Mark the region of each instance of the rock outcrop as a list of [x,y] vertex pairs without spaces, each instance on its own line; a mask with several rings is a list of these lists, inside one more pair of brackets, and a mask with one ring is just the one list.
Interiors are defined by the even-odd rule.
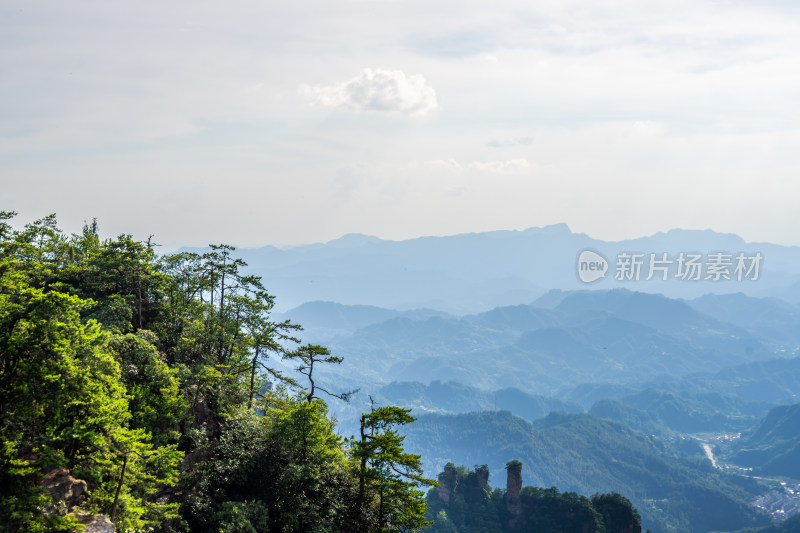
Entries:
[[437,493],[440,499],[447,504],[449,504],[458,487],[459,481],[458,471],[453,463],[448,463],[445,467],[443,472],[439,474],[438,478],[439,486],[437,489]]
[[521,473],[522,467],[522,463],[516,460],[512,460],[506,464],[507,476],[507,487],[505,497],[506,508],[511,515],[510,522],[510,529],[515,529],[518,524],[520,516],[522,512],[522,507],[520,499],[520,494],[522,486],[522,478]]
[[521,475],[522,463],[518,461],[511,461],[506,465],[507,473],[507,485],[506,496],[507,500],[519,500],[520,493],[522,486],[522,477]]
[[59,468],[48,472],[39,483],[39,486],[47,491],[53,502],[50,511],[55,512],[62,516],[72,511],[87,499],[88,493],[88,487],[85,481],[74,478],[66,468]]
[[88,514],[82,511],[79,506],[88,498],[88,487],[85,481],[73,477],[68,469],[64,468],[52,470],[46,474],[39,483],[39,486],[47,491],[52,501],[52,506],[48,509],[48,513],[56,513],[63,517],[69,514],[84,526],[83,533],[116,533],[115,526],[107,516]]
[[488,483],[490,474],[489,469],[487,465],[483,465],[476,468],[475,472],[479,485],[482,490],[486,492],[490,492],[491,490]]
[[439,487],[436,489],[439,499],[446,504],[450,503],[455,495],[459,490],[464,491],[469,491],[477,488],[486,493],[492,493],[488,483],[490,471],[487,465],[483,465],[475,469],[474,473],[469,473],[462,467],[457,468],[453,463],[448,463],[438,477]]
[[87,515],[84,517],[79,518],[79,523],[84,525],[83,533],[117,533],[114,525],[108,517],[104,515]]
[[611,533],[641,533],[641,521],[638,513],[628,499],[617,493],[595,495],[590,499],[572,492],[560,493],[558,488],[522,487],[522,462],[514,460],[506,463],[507,477],[506,490],[491,489],[488,484],[489,470],[486,465],[477,467],[472,472],[463,466],[456,467],[450,462],[439,476],[440,485],[437,496],[430,499],[429,503],[437,524],[444,526],[441,530],[454,531],[461,528],[521,533],[530,531],[543,532],[597,533],[607,531]]

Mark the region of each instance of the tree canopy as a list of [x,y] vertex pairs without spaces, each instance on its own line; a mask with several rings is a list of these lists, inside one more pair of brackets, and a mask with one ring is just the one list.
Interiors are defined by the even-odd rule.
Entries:
[[[97,221],[85,224],[80,234],[67,235],[59,229],[54,214],[16,229],[12,224],[16,213],[3,211],[0,215],[0,489],[0,531],[65,531],[76,527],[79,511],[111,516],[119,531],[418,531],[424,526],[425,499],[418,487],[432,481],[422,478],[419,457],[405,452],[397,428],[414,420],[407,411],[390,406],[378,407],[364,417],[370,439],[346,441],[337,435],[321,391],[340,402],[351,394],[324,390],[314,380],[315,365],[338,364],[342,358],[317,345],[296,347],[299,325],[270,318],[274,300],[258,277],[247,275],[234,247],[223,244],[210,245],[205,253],[183,252],[158,256],[150,240],[142,243],[125,234],[113,239],[100,238]],[[55,469],[65,469],[88,485],[88,496],[77,508],[63,508],[40,486],[45,475]],[[284,356],[299,362],[299,379],[281,372],[271,362]]]

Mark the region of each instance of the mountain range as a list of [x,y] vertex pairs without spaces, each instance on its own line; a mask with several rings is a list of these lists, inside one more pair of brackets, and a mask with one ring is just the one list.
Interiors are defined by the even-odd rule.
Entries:
[[[402,310],[428,308],[460,314],[480,312],[499,306],[530,302],[551,289],[574,290],[587,287],[577,276],[577,260],[582,250],[592,250],[607,258],[610,268],[605,277],[589,286],[607,289],[621,287],[643,292],[658,292],[672,297],[695,298],[705,294],[742,292],[752,296],[777,296],[792,302],[800,302],[800,275],[796,268],[800,261],[800,247],[746,242],[738,236],[706,230],[675,230],[637,239],[613,242],[595,239],[581,233],[573,233],[565,223],[517,231],[497,231],[393,241],[357,234],[350,234],[329,242],[282,248],[271,246],[238,250],[239,254],[249,265],[250,272],[261,276],[277,299],[278,310],[285,311],[309,301],[324,300],[356,305],[370,305]],[[750,256],[760,252],[762,259],[758,279],[708,281],[704,270],[699,281],[676,280],[678,255],[682,252],[702,254],[704,261],[710,253],[724,252],[735,265],[735,256],[740,252]],[[660,260],[665,253],[671,262],[667,281],[662,281],[659,274],[645,282],[649,274],[645,263],[639,281],[614,279],[616,258],[622,253],[640,253],[647,264],[652,253]]]
[[561,490],[590,495],[599,492],[618,492],[629,498],[642,515],[644,528],[650,528],[654,533],[723,531],[768,524],[770,517],[748,503],[764,489],[754,480],[716,470],[704,459],[682,455],[661,441],[634,431],[622,425],[585,414],[553,413],[533,424],[504,411],[454,415],[425,415],[407,429],[406,447],[424,455],[429,471],[439,472],[448,461],[468,466],[487,464],[491,473],[502,472],[507,461],[518,460],[522,462],[522,476],[527,484],[543,487],[557,486]]
[[[348,404],[330,403],[342,435],[355,434],[358,417],[373,404],[407,406],[419,420],[406,428],[408,450],[424,455],[426,474],[435,475],[446,463],[487,464],[497,473],[508,460],[522,460],[527,483],[586,493],[617,491],[632,499],[652,531],[727,531],[765,526],[769,518],[752,504],[772,497],[771,513],[798,501],[788,488],[752,476],[775,476],[798,481],[800,372],[800,276],[795,271],[800,248],[748,243],[734,235],[679,230],[615,244],[598,241],[559,225],[522,231],[425,238],[396,242],[353,234],[329,243],[279,249],[242,250],[241,255],[281,302],[283,293],[293,294],[272,318],[303,324],[302,341],[324,345],[344,363],[315,370],[315,379],[329,391],[360,390]],[[663,252],[674,258],[682,252],[762,254],[764,261],[757,281],[615,281],[613,269],[592,285],[579,281],[576,262],[581,249],[611,259],[623,252]]]
[[[573,389],[589,384],[640,385],[651,381],[666,382],[673,378],[686,378],[694,374],[712,374],[744,364],[794,358],[800,354],[792,336],[800,329],[792,317],[768,323],[727,322],[704,312],[708,299],[686,301],[653,294],[618,289],[550,292],[531,304],[501,307],[473,315],[455,316],[424,310],[402,312],[393,310],[327,303],[310,303],[275,317],[305,323],[304,341],[324,344],[345,359],[343,364],[325,372],[345,385],[357,387],[401,381],[455,381],[489,391],[512,386],[535,394],[567,398]],[[783,302],[740,295],[726,310],[744,315],[752,308],[794,306]],[[587,408],[600,397],[586,399]],[[792,401],[792,391],[780,400]]]

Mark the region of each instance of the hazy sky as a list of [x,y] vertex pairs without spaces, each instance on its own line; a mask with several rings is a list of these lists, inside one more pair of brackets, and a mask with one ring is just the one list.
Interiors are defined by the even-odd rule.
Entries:
[[800,244],[800,9],[794,1],[590,1],[540,0],[479,2],[460,0],[138,1],[0,1],[0,208],[20,211],[19,224],[55,211],[67,231],[77,231],[84,220],[98,217],[103,234],[131,233],[167,244],[225,242],[245,246],[326,241],[352,231],[391,239],[567,223],[574,230],[607,240],[640,236],[677,227],[735,232],[750,240]]

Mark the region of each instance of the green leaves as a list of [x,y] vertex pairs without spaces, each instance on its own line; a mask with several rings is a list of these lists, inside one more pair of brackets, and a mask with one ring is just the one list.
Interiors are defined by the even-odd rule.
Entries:
[[[314,370],[321,364],[340,364],[342,359],[321,346],[307,345],[292,351],[299,325],[270,318],[274,300],[257,277],[243,274],[244,263],[229,245],[211,245],[206,254],[180,253],[156,258],[151,246],[126,235],[102,240],[94,220],[77,235],[67,236],[58,229],[55,214],[34,222],[17,231],[8,222],[16,213],[0,212],[0,489],[0,522],[18,531],[68,530],[74,521],[42,511],[52,504],[36,484],[50,468],[65,468],[88,484],[90,496],[80,509],[111,516],[119,532],[172,528],[200,531],[268,531],[339,532],[419,529],[424,526],[425,501],[418,487],[433,482],[423,477],[419,456],[405,452],[398,427],[414,421],[407,410],[391,407],[376,408],[362,419],[362,440],[345,443],[337,434],[320,391],[345,401],[354,391],[336,394],[316,384]],[[269,357],[293,359],[309,385],[302,393],[290,395],[285,387],[300,387],[295,379],[272,367]]]
[[240,409],[227,419],[218,441],[210,445],[208,452],[212,455],[187,481],[196,488],[189,500],[192,530],[217,531],[234,521],[247,530],[246,522],[256,527],[257,520],[269,525],[257,530],[302,531],[347,531],[354,499],[354,483],[339,437],[335,434],[324,403],[318,400],[310,403],[300,396],[290,397],[277,393],[259,406],[264,415],[260,417],[250,410]]
[[121,379],[129,395],[129,408],[132,415],[131,427],[146,429],[151,433],[155,443],[164,444],[175,440],[180,436],[174,428],[185,418],[188,405],[181,392],[176,370],[169,367],[162,359],[155,346],[146,339],[156,340],[153,334],[141,329],[136,335],[131,334],[112,336],[109,342],[110,349],[121,366]]
[[[511,486],[505,492],[499,489],[491,490],[486,483],[489,475],[485,465],[472,471],[448,463],[439,477],[443,488],[427,493],[430,510],[427,515],[435,521],[429,530],[433,533],[458,531],[464,533],[499,533],[511,531],[545,531],[549,533],[570,533],[578,531],[589,533],[641,533],[641,522],[638,513],[627,499],[618,494],[598,494],[589,499],[574,492],[560,492],[556,487],[544,488],[527,486],[521,488],[518,495],[511,497]],[[508,461],[507,470],[514,476],[519,474],[522,463],[516,460]]]
[[184,454],[177,450],[175,444],[159,446],[153,445],[148,433],[141,429],[120,428],[110,436],[109,446],[104,450],[98,450],[94,458],[97,467],[103,467],[104,478],[98,481],[87,504],[91,511],[107,514],[113,518],[120,531],[138,531],[159,525],[163,521],[178,516],[178,504],[166,502],[157,497],[160,490],[176,483],[178,478],[177,466]]
[[[158,487],[175,482],[178,463],[182,455],[174,444],[157,446],[144,428],[131,427],[132,418],[128,394],[120,365],[109,345],[112,337],[95,321],[82,322],[80,314],[94,305],[92,301],[37,285],[42,282],[42,269],[35,261],[23,260],[7,253],[0,261],[0,397],[0,442],[7,460],[0,462],[0,491],[8,495],[15,506],[0,510],[13,516],[2,516],[21,528],[34,519],[34,506],[42,505],[35,486],[38,477],[54,467],[67,467],[77,477],[89,482],[91,496],[86,505],[98,511],[109,512],[111,503],[108,497],[118,487],[126,502],[118,527],[123,531],[159,523],[174,513],[174,506],[163,505],[150,499]],[[149,361],[141,368],[160,372],[151,372],[147,382],[158,388],[160,409],[170,405],[164,398],[175,399],[176,383],[170,380],[170,372],[158,363],[151,349]],[[44,247],[63,240],[53,235],[54,219],[30,226],[18,239]],[[119,475],[119,465],[130,453],[140,458],[129,462],[127,477]],[[60,271],[47,270],[48,281],[54,280]],[[29,255],[46,259],[48,251]]]
[[300,363],[296,370],[307,377],[309,382],[309,389],[307,393],[306,398],[309,403],[315,398],[317,389],[331,396],[348,402],[350,397],[358,391],[354,390],[338,394],[333,393],[320,386],[314,381],[313,374],[315,365],[324,364],[339,364],[343,361],[342,357],[331,355],[327,348],[317,345],[305,345],[295,350],[288,353],[283,357],[286,359],[296,360]]
[[392,406],[377,407],[361,416],[359,440],[354,437],[349,442],[352,456],[359,463],[359,502],[361,506],[377,505],[377,512],[373,520],[365,513],[361,516],[360,531],[418,531],[430,522],[426,521],[424,515],[427,508],[421,486],[437,485],[436,481],[424,478],[420,456],[405,452],[402,445],[404,438],[395,428],[415,421],[408,409]]

